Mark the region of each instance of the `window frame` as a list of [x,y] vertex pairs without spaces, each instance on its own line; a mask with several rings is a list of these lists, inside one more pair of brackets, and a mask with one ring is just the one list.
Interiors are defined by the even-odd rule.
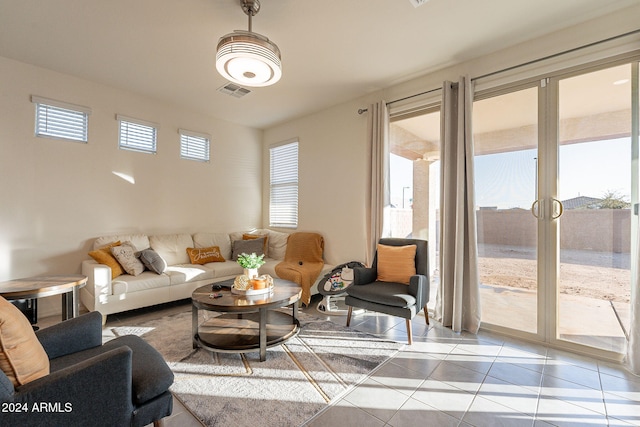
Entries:
[[[211,139],[211,135],[187,130],[183,129],[179,129],[178,132],[180,136],[180,158],[182,159],[207,163],[210,163]],[[204,156],[184,154],[184,152],[189,150],[189,145],[195,145],[194,150],[197,153],[202,151]],[[202,144],[203,148],[197,147]],[[187,145],[186,150],[185,149],[185,144]]]
[[[89,116],[92,113],[91,108],[70,103],[32,95],[30,100],[35,106],[35,124],[34,135],[37,137],[71,141],[81,143],[88,143],[88,138]],[[58,127],[58,131],[47,131],[46,128],[53,128]],[[80,128],[80,132],[76,131]]]
[[[124,150],[152,154],[157,154],[157,136],[159,128],[159,125],[155,123],[118,114],[115,119],[118,121],[118,148]],[[127,132],[134,131],[149,133],[149,131],[143,128],[151,128],[152,141],[146,140],[142,138],[137,142],[126,141],[123,144],[123,125],[127,123]],[[130,126],[133,129],[129,129]]]
[[269,227],[286,228],[294,229],[298,227],[299,197],[299,138],[286,141],[269,146]]

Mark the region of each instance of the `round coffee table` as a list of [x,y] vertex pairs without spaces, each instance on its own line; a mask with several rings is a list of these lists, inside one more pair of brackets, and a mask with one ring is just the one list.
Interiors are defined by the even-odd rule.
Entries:
[[[297,316],[297,303],[301,297],[302,289],[295,282],[274,278],[274,288],[271,293],[248,296],[231,293],[230,286],[234,283],[232,279],[227,281],[206,285],[196,289],[192,294],[192,324],[193,348],[201,347],[210,351],[244,353],[259,349],[260,361],[266,360],[266,349],[288,340],[299,332],[300,326]],[[200,323],[198,313],[200,309],[221,314]],[[291,306],[292,310],[291,314],[275,309]],[[222,294],[221,298],[213,298],[214,293]],[[213,288],[222,285],[221,291]]]

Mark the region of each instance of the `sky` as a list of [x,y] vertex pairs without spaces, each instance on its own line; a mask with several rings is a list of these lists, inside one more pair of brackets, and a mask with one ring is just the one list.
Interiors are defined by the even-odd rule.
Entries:
[[[608,191],[613,191],[626,197],[629,202],[631,175],[630,137],[611,140],[595,141],[560,146],[559,163],[559,200],[565,200],[580,196],[601,197]],[[480,207],[497,207],[503,209],[518,207],[528,209],[536,198],[536,173],[537,155],[536,150],[523,150],[513,152],[476,156],[475,163],[476,205]],[[390,164],[391,172],[391,203],[398,207],[402,207],[402,187],[411,187],[405,191],[405,206],[410,206],[412,186],[412,161],[391,154]],[[439,162],[435,162],[431,168],[439,168]]]

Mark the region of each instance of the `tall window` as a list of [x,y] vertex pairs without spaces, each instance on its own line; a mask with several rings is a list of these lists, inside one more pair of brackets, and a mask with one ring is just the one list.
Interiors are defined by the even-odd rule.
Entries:
[[35,96],[31,96],[31,100],[36,106],[36,119],[35,136],[64,139],[86,143],[88,140],[88,117],[91,112],[89,108],[52,100]]
[[296,228],[298,224],[298,141],[296,140],[272,146],[270,150],[270,226],[275,227]]
[[181,129],[179,130],[180,138],[180,157],[183,159],[206,162],[210,161],[210,137],[211,136]]
[[120,115],[116,115],[119,122],[119,148],[134,151],[151,153],[156,154],[157,136],[157,131],[158,125],[148,122]]

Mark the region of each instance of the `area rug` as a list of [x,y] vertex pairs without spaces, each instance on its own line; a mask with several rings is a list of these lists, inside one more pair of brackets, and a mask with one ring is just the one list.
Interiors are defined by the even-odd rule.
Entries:
[[258,351],[244,354],[214,353],[201,349],[192,349],[191,332],[191,312],[187,311],[129,327],[111,327],[115,335],[135,334],[141,336],[161,353],[175,374],[175,381],[170,390],[207,426],[299,426],[366,377],[369,373],[399,350],[403,345],[299,312],[301,327],[300,333],[285,343],[267,350],[267,360],[260,363]]

